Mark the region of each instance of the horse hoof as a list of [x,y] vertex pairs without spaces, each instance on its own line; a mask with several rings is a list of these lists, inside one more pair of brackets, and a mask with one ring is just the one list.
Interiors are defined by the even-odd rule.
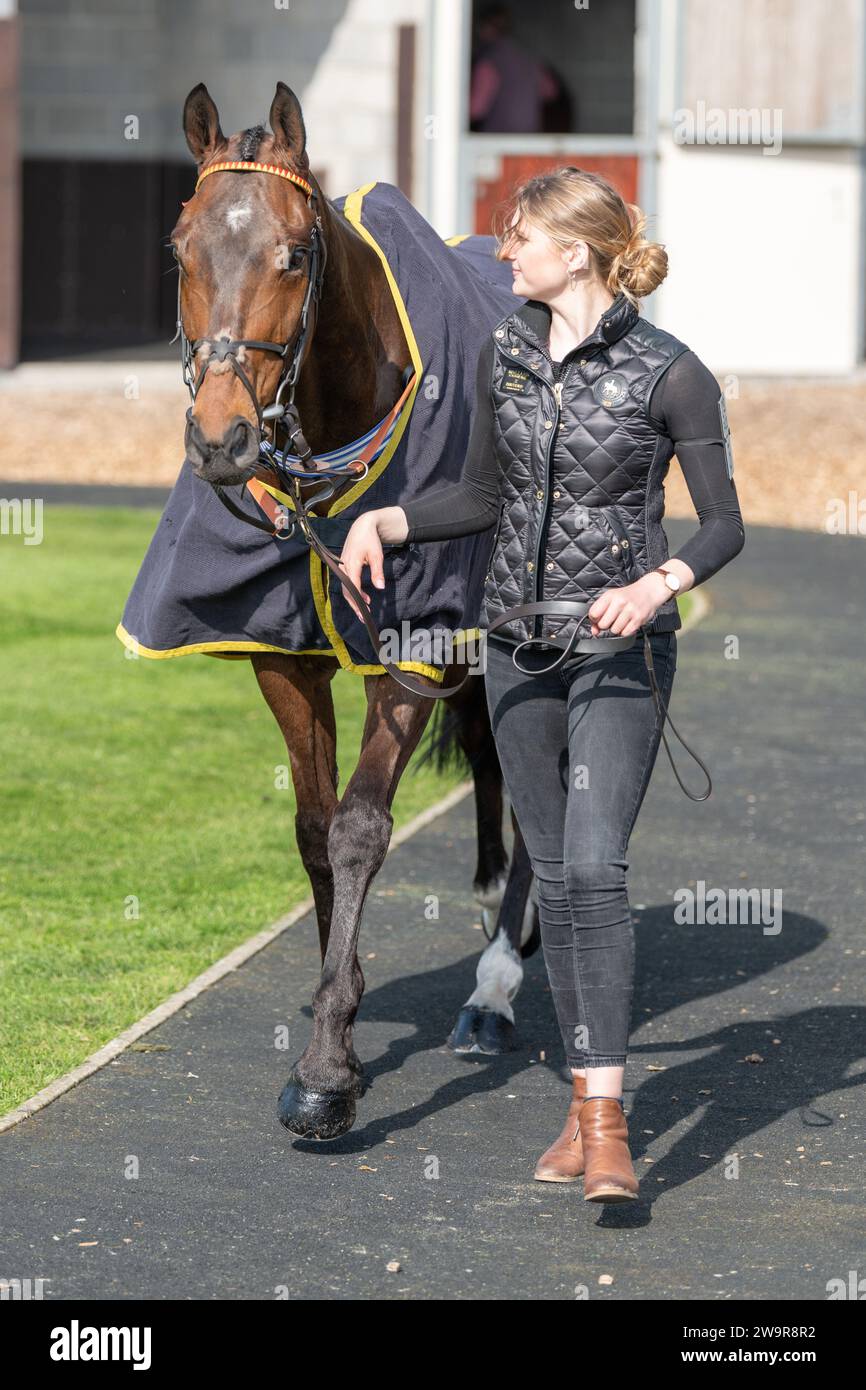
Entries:
[[355,1095],[343,1092],[318,1092],[309,1089],[296,1079],[291,1078],[281,1093],[278,1104],[279,1121],[293,1134],[307,1139],[326,1140],[337,1138],[351,1129],[356,1117]]
[[459,1053],[464,1053],[473,1051],[475,1043],[475,1035],[479,1011],[473,1006],[464,1006],[459,1013],[457,1021],[449,1037],[448,1042],[451,1049]]
[[513,1049],[515,1029],[513,1024],[503,1015],[491,1010],[468,1005],[461,1009],[457,1022],[449,1038],[449,1046],[456,1052],[463,1054],[499,1055]]
[[479,1013],[479,1019],[476,1031],[476,1048],[479,1052],[489,1055],[498,1055],[512,1050],[514,1046],[515,1027],[513,1023],[503,1015],[491,1010],[481,1009]]

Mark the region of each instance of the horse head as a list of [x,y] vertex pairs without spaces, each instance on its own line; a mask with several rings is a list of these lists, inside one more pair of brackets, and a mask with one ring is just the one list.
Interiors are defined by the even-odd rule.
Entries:
[[184,104],[183,125],[187,143],[199,168],[195,195],[185,204],[169,240],[179,267],[178,330],[184,346],[186,378],[194,395],[185,432],[186,457],[196,475],[215,486],[241,484],[254,474],[261,441],[283,410],[277,398],[287,391],[290,410],[295,378],[313,333],[325,253],[320,215],[321,194],[309,170],[303,117],[297,97],[284,83],[279,83],[269,113],[271,136],[259,125],[227,138],[221,131],[218,110],[203,83],[192,89]]

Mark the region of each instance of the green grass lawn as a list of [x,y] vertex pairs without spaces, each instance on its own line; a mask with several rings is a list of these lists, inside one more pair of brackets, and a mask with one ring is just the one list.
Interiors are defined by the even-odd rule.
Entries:
[[[113,630],[159,515],[152,511],[47,507],[43,544],[27,547],[16,537],[0,538],[1,726],[3,731],[2,862],[0,866],[0,1114],[71,1067],[235,946],[305,897],[310,889],[293,840],[294,795],[274,787],[275,768],[288,761],[282,737],[258,690],[250,663],[192,655],[166,661],[128,660]],[[362,677],[338,673],[333,686],[338,717],[342,788],[356,759],[365,703]],[[401,825],[452,787],[459,777],[409,767],[394,802],[395,824]],[[128,915],[132,898],[138,901],[138,918]]]

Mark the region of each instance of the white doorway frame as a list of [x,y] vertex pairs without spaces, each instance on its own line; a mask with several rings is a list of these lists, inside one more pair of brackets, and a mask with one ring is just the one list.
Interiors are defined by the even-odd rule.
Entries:
[[471,0],[427,0],[426,31],[426,111],[421,123],[424,148],[419,152],[425,172],[423,213],[443,237],[473,231],[475,182],[478,178],[494,177],[503,153],[531,153],[574,156],[608,154],[634,155],[639,159],[638,202],[651,218],[657,215],[657,163],[662,21],[662,0],[637,0],[635,50],[635,131],[633,135],[583,136],[576,134],[482,134],[468,131],[472,6]]

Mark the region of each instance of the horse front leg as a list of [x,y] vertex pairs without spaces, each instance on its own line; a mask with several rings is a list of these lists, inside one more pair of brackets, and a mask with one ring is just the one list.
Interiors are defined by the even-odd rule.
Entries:
[[289,758],[296,803],[295,826],[297,846],[312,887],[322,959],[326,951],[333,905],[333,878],[328,852],[328,836],[337,801],[336,723],[330,683],[338,666],[336,659],[256,652],[251,660],[259,686],[283,735]]
[[389,844],[393,822],[390,809],[399,780],[429,718],[433,702],[405,691],[388,675],[365,678],[368,705],[359,760],[331,820],[328,847],[334,887],[330,934],[320,983],[313,997],[313,1033],[279,1100],[279,1119],[292,1133],[314,1139],[333,1139],[349,1130],[355,1119],[357,1097],[364,1087],[353,1045],[353,1026],[364,987],[364,977],[356,955],[363,907],[371,882],[381,866]]

